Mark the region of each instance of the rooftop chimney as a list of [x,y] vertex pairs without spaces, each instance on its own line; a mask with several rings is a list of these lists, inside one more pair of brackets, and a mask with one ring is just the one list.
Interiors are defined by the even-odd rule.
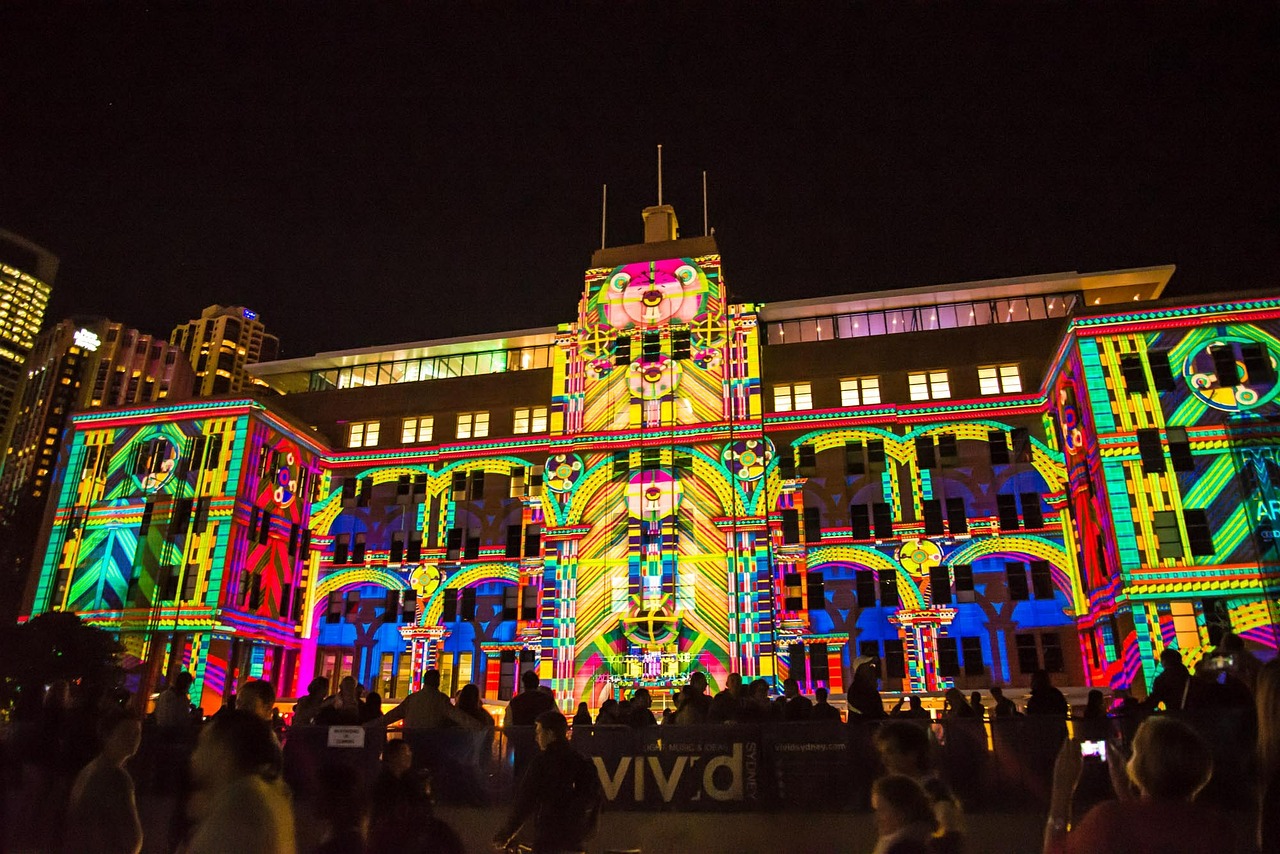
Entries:
[[670,205],[659,204],[645,208],[642,212],[644,223],[644,239],[645,243],[672,241],[678,239],[678,224],[674,208]]

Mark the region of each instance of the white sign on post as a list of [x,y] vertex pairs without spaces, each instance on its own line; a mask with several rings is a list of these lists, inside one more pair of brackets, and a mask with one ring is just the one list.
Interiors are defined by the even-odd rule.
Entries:
[[328,730],[328,737],[327,746],[331,748],[363,748],[365,744],[365,729],[360,726],[330,726]]

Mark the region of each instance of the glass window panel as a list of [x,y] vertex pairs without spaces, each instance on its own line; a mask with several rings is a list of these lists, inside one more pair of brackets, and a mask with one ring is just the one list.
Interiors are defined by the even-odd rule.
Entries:
[[460,355],[456,355],[448,358],[444,365],[444,375],[448,377],[456,377],[463,376],[463,367],[464,357]]
[[926,374],[922,373],[909,373],[908,377],[910,398],[912,401],[929,400],[929,386]]
[[1014,364],[1012,365],[1003,365],[999,366],[1001,386],[1002,390],[1006,393],[1019,392],[1022,388],[1018,366]]
[[980,367],[978,370],[978,375],[980,386],[980,393],[983,395],[992,395],[1000,393],[1000,384],[997,369],[994,367]]
[[886,334],[885,317],[883,312],[871,312],[866,315],[867,329],[867,335],[874,336]]
[[483,375],[493,373],[493,357],[498,354],[491,352],[476,353],[475,366],[475,372],[479,375]]
[[489,413],[487,412],[480,412],[475,414],[474,423],[474,436],[478,438],[488,436],[489,432]]
[[393,382],[391,368],[391,363],[378,363],[377,385],[388,385]]
[[830,316],[816,319],[816,332],[818,340],[831,340],[835,337],[833,326],[833,320]]
[[805,342],[811,342],[819,340],[817,333],[817,324],[815,319],[809,318],[800,321],[801,340]]
[[778,385],[774,387],[774,412],[786,412],[791,411],[791,389],[789,385]]
[[813,405],[811,387],[810,383],[798,383],[794,385],[793,396],[793,402],[795,410],[811,410]]
[[1028,311],[1028,315],[1029,319],[1036,320],[1043,319],[1047,316],[1044,297],[1033,297],[1027,299]]
[[839,315],[836,320],[836,333],[839,338],[854,338],[855,332],[853,325],[855,315]]
[[879,383],[878,377],[867,377],[862,379],[862,401],[863,405],[872,405],[881,403]]
[[416,382],[419,380],[420,360],[409,360],[405,365],[404,378],[403,382]]
[[842,406],[855,406],[860,405],[860,394],[859,383],[857,379],[842,379],[840,385]]
[[1010,301],[1009,309],[1006,314],[1006,321],[1018,322],[1027,321],[1030,317],[1028,303],[1025,298],[1015,299]]
[[991,304],[984,302],[976,302],[970,304],[970,313],[973,319],[973,325],[988,325],[992,323],[992,313]]
[[936,307],[938,328],[954,328],[958,325],[956,315],[956,307],[953,303]]
[[948,373],[945,371],[930,372],[929,378],[929,382],[931,390],[931,394],[934,399],[944,399],[950,397],[949,380]]

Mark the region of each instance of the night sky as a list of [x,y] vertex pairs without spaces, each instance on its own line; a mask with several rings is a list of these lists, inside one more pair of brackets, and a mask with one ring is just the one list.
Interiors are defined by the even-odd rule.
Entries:
[[162,335],[212,302],[248,304],[281,338],[285,355],[549,325],[573,319],[583,271],[599,241],[601,183],[609,183],[609,244],[640,242],[640,208],[656,201],[655,145],[664,144],[665,200],[675,205],[686,237],[702,233],[700,175],[709,172],[710,212],[735,300],[766,301],[1018,275],[1177,264],[1169,294],[1264,289],[1280,293],[1280,15],[1277,4],[1154,5],[1118,14],[1054,5],[1010,4],[978,15],[953,6],[810,5],[808,14],[774,12],[767,3],[451,5],[416,14],[338,6],[338,11],[249,13],[250,4],[111,11],[71,6],[61,13],[6,2],[0,12],[0,222],[62,257],[50,316],[99,313]]

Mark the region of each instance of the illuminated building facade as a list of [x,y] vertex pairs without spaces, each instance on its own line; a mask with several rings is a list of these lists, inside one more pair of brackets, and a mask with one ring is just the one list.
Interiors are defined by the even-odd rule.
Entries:
[[[1257,522],[1280,478],[1271,434],[1278,300],[1159,300],[1173,268],[1043,276],[760,305],[730,303],[714,238],[678,238],[673,210],[646,209],[646,243],[595,252],[574,320],[552,329],[337,352],[252,367],[279,395],[263,402],[227,400],[80,415],[59,471],[59,490],[33,610],[69,606],[121,631],[157,671],[180,661],[194,667],[208,698],[247,674],[270,673],[287,695],[314,675],[353,676],[393,700],[404,696],[427,667],[441,669],[447,689],[477,682],[486,697],[509,698],[522,670],[536,668],[566,707],[641,685],[666,690],[699,669],[720,685],[730,671],[843,692],[859,655],[879,659],[883,689],[896,692],[1025,684],[1039,667],[1060,673],[1060,682],[1117,685],[1152,674],[1148,661],[1171,643],[1192,658],[1227,626],[1268,656],[1276,649],[1273,529]],[[217,431],[231,456],[210,476],[197,438]],[[1134,360],[1167,351],[1169,377],[1143,360],[1145,391],[1126,391]],[[1150,429],[1155,429],[1165,473],[1142,471],[1157,464]]]
[[213,305],[203,310],[201,317],[175,328],[170,337],[170,343],[185,353],[195,372],[196,380],[195,394],[201,397],[238,393],[256,384],[245,370],[246,365],[276,359],[279,352],[279,339],[267,332],[257,312],[242,306]]
[[15,409],[25,373],[24,367],[42,323],[58,267],[58,259],[46,250],[12,233],[0,229],[0,447],[7,447]]

